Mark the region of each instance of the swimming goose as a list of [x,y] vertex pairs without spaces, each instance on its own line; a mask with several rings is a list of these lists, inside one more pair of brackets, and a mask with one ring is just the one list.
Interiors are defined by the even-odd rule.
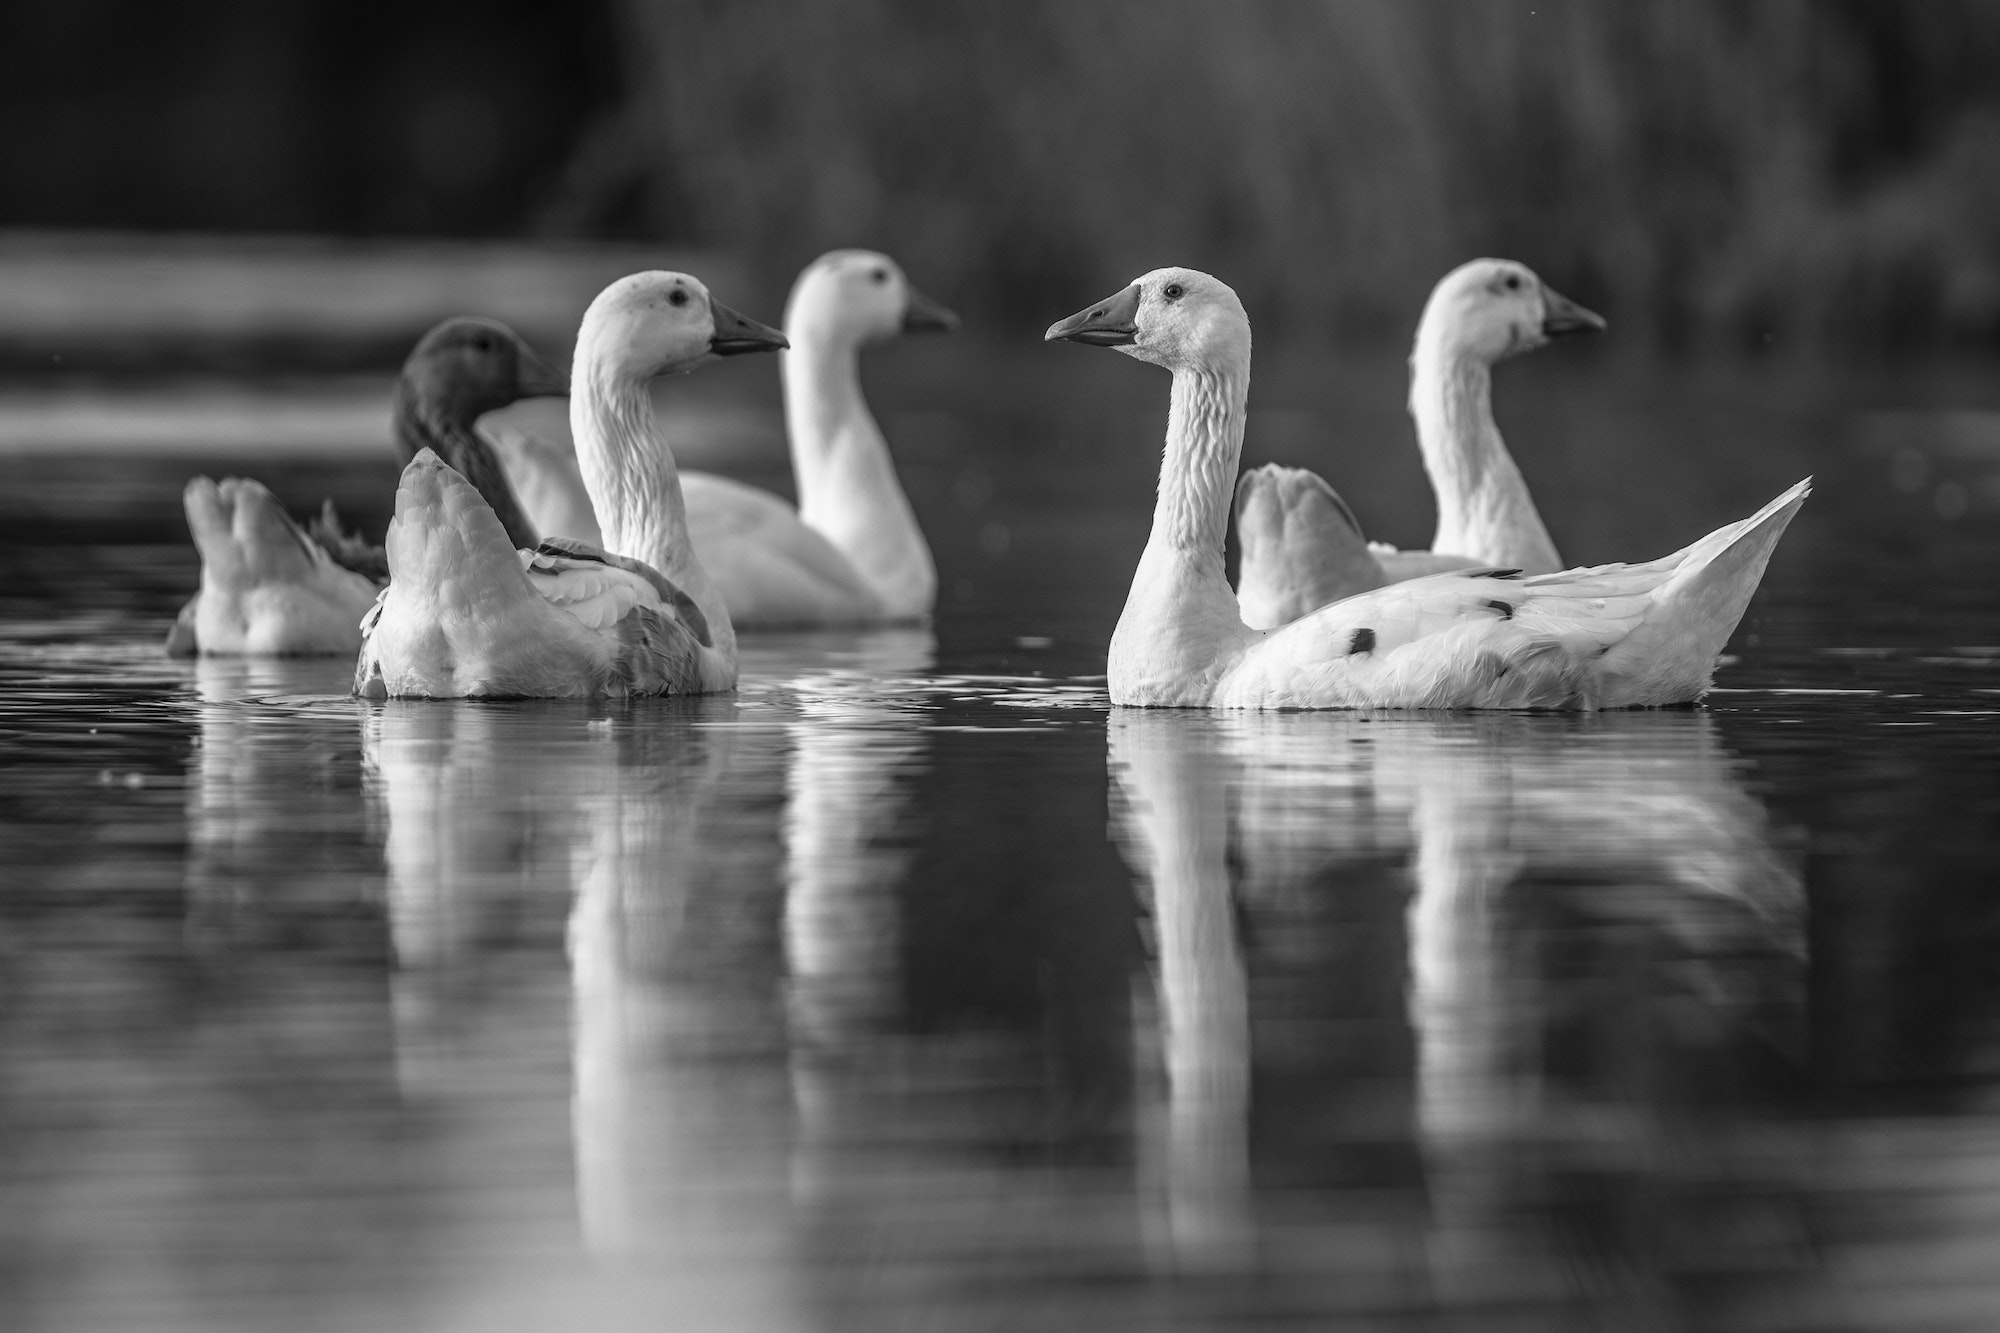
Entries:
[[1124,705],[1247,708],[1446,707],[1586,709],[1687,703],[1707,691],[1718,655],[1753,594],[1771,551],[1810,488],[1803,480],[1754,515],[1650,564],[1601,566],[1530,577],[1510,569],[1480,569],[1429,576],[1349,597],[1266,634],[1244,625],[1224,571],[1223,539],[1242,442],[1251,354],[1250,324],[1234,291],[1208,274],[1173,267],[1146,274],[1112,297],[1050,327],[1045,338],[1109,346],[1168,369],[1174,376],[1163,464],[1151,534],[1110,646],[1107,671],[1111,702]]
[[[791,349],[780,356],[788,434],[799,504],[723,476],[692,471],[680,474],[690,533],[738,628],[882,625],[922,620],[935,603],[936,574],[930,550],[897,478],[893,459],[862,394],[857,371],[860,351],[902,332],[955,330],[957,316],[913,287],[893,260],[874,251],[844,250],[826,253],[802,271],[788,301],[784,328]],[[542,530],[596,541],[596,527],[574,458],[561,444],[508,421],[482,427],[496,445],[517,494]]]
[[[429,447],[481,491],[519,547],[534,546],[538,533],[582,537],[585,533],[535,524],[524,511],[511,476],[490,439],[475,425],[482,415],[526,398],[567,396],[567,380],[506,325],[491,319],[465,316],[446,319],[423,336],[406,359],[392,394],[392,436],[405,464]],[[308,535],[346,567],[383,583],[389,575],[383,550],[346,531],[329,499],[307,527]]]
[[365,697],[554,697],[714,692],[734,688],[737,670],[735,636],[728,611],[689,542],[676,462],[656,420],[648,385],[657,375],[693,369],[721,356],[783,348],[784,336],[715,302],[701,282],[685,274],[647,271],[614,282],[595,299],[582,321],[572,373],[571,422],[580,467],[609,550],[558,537],[519,553],[480,492],[428,450],[405,468],[386,544],[392,579],[365,620],[354,691]]
[[1315,549],[1321,540],[1345,547],[1358,527],[1331,487],[1308,470],[1269,465],[1246,472],[1238,484],[1236,513],[1241,549],[1238,588],[1246,624],[1272,629],[1309,609],[1387,583],[1477,565],[1517,568],[1528,575],[1554,572],[1563,566],[1523,480],[1497,429],[1491,409],[1491,365],[1561,336],[1605,329],[1605,320],[1549,287],[1524,265],[1509,260],[1481,259],[1464,264],[1437,283],[1422,314],[1412,355],[1409,407],[1438,506],[1438,527],[1428,551],[1401,551],[1382,543],[1369,544],[1366,555],[1333,560]]
[[568,380],[503,323],[483,318],[461,317],[444,321],[424,336],[407,360],[395,388],[392,413],[395,441],[406,465],[427,448],[471,482],[486,499],[517,548],[533,547],[540,535],[576,536],[566,531],[538,529],[523,510],[494,446],[474,425],[480,416],[526,398],[567,396]]
[[[165,645],[170,655],[313,655],[353,653],[362,641],[359,625],[388,573],[382,550],[344,532],[329,501],[307,530],[300,528],[266,487],[248,479],[196,477],[184,489],[184,512],[202,559],[201,587],[179,615]],[[406,461],[428,447],[477,485],[515,542],[532,547],[536,532],[522,515],[492,449],[472,428],[477,416],[525,397],[566,395],[568,383],[511,330],[496,321],[459,316],[428,331],[406,359],[392,394],[392,431]]]
[[787,303],[784,329],[791,348],[780,356],[788,436],[799,500],[797,510],[776,495],[719,476],[691,473],[683,477],[690,533],[738,626],[873,624],[916,621],[930,614],[937,580],[929,548],[899,481],[887,444],[862,395],[857,368],[862,349],[903,332],[952,330],[957,317],[913,287],[893,260],[875,252],[845,249],[824,255],[801,272]]
[[164,644],[170,656],[223,655],[277,656],[338,654],[353,651],[360,642],[359,623],[377,594],[375,582],[342,566],[306,535],[267,488],[252,479],[196,476],[183,489],[184,513],[201,558],[201,588],[182,608]]

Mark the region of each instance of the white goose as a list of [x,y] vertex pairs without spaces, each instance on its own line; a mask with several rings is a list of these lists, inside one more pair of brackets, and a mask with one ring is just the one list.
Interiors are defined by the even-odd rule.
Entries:
[[547,540],[535,551],[517,553],[491,508],[471,485],[426,449],[404,471],[386,544],[392,580],[365,620],[354,691],[366,697],[543,697],[714,692],[734,688],[737,669],[735,636],[728,610],[689,542],[678,471],[656,420],[647,384],[659,374],[690,370],[719,356],[783,348],[784,336],[715,302],[700,281],[680,273],[646,272],[619,280],[600,293],[583,318],[572,369],[571,421],[580,468],[610,552],[568,539]]
[[[936,571],[928,545],[899,481],[892,456],[860,389],[858,362],[862,349],[905,332],[953,330],[958,322],[954,314],[913,287],[893,260],[874,251],[844,250],[825,254],[801,271],[788,300],[784,330],[791,347],[780,359],[798,507],[774,494],[719,475],[690,471],[681,475],[690,535],[739,628],[854,626],[916,622],[929,615],[935,601]],[[563,447],[511,422],[482,424],[498,450],[515,492],[539,530],[596,542],[598,529],[576,463]]]
[[1493,364],[1567,334],[1604,330],[1605,320],[1549,287],[1524,265],[1509,260],[1479,259],[1456,268],[1435,286],[1420,321],[1412,354],[1409,407],[1438,507],[1438,525],[1429,551],[1400,551],[1384,544],[1357,544],[1360,528],[1331,486],[1309,470],[1272,465],[1250,470],[1238,482],[1236,512],[1241,557],[1237,590],[1245,621],[1254,628],[1273,628],[1328,602],[1405,579],[1479,565],[1515,568],[1527,574],[1553,573],[1563,567],[1526,485],[1495,424],[1490,401]]
[[930,550],[902,488],[886,442],[862,395],[858,361],[862,349],[906,331],[954,329],[957,317],[914,288],[891,258],[871,251],[845,250],[825,254],[802,271],[788,299],[784,327],[791,348],[780,356],[789,442],[800,505],[796,509],[776,495],[716,475],[691,473],[684,477],[690,532],[738,626],[748,627],[882,624],[922,620],[935,603],[936,575]]
[[201,559],[201,586],[179,615],[164,645],[169,656],[218,655],[267,656],[352,653],[360,639],[357,626],[378,593],[376,582],[337,563],[290,516],[266,486],[249,478],[196,476],[187,483],[182,496],[186,518]]
[[1514,571],[1485,569],[1435,575],[1347,598],[1266,634],[1244,625],[1224,570],[1223,539],[1243,435],[1251,350],[1250,324],[1234,291],[1208,274],[1173,267],[1149,273],[1112,297],[1050,327],[1045,338],[1112,347],[1171,370],[1174,382],[1153,528],[1109,649],[1108,684],[1115,705],[1243,708],[1437,707],[1588,708],[1661,705],[1691,701],[1707,691],[1717,657],[1759,582],[1770,552],[1810,489],[1803,480],[1757,513],[1660,560],[1524,577]]

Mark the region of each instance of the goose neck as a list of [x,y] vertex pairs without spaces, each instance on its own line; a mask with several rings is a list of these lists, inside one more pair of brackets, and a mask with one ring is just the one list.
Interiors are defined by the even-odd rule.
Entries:
[[1106,656],[1112,702],[1188,707],[1206,704],[1220,674],[1255,635],[1245,627],[1226,575],[1223,548],[1231,491],[1241,451],[1248,380],[1247,348],[1242,362],[1175,370],[1159,491],[1151,533]]
[[1432,343],[1420,342],[1412,361],[1410,410],[1416,423],[1421,453],[1440,500],[1477,489],[1498,460],[1507,457],[1491,408],[1491,366],[1484,358]]
[[1247,367],[1203,365],[1174,372],[1165,446],[1150,543],[1200,553],[1212,552],[1220,560],[1228,521],[1229,501],[1239,463],[1245,424],[1248,381]]
[[1561,567],[1559,560],[1523,478],[1503,440],[1493,416],[1491,397],[1491,362],[1484,357],[1434,340],[1420,338],[1412,363],[1410,406],[1425,467],[1437,499],[1438,523],[1431,549],[1544,573]]
[[687,537],[685,507],[676,464],[661,434],[646,381],[614,373],[596,363],[578,366],[571,401],[571,416],[580,473],[596,514],[607,550],[644,561],[669,575],[691,550]]
[[807,509],[828,484],[842,454],[869,440],[879,442],[880,436],[862,393],[859,375],[859,349],[850,341],[808,335],[802,333],[792,349],[779,353],[788,436],[802,509]]
[[426,400],[399,381],[392,408],[392,426],[400,449],[406,462],[428,447],[469,481],[489,503],[516,548],[534,548],[540,537],[520,506],[496,451],[461,414]]

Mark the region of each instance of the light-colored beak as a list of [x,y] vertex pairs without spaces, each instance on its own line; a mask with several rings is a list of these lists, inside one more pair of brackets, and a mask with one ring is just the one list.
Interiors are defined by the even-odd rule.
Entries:
[[1045,335],[1045,341],[1066,340],[1096,346],[1119,346],[1136,343],[1136,316],[1142,295],[1136,282],[1113,296],[1050,326]]
[[1545,285],[1542,290],[1545,308],[1542,330],[1543,335],[1551,338],[1582,332],[1603,332],[1608,326],[1604,318]]

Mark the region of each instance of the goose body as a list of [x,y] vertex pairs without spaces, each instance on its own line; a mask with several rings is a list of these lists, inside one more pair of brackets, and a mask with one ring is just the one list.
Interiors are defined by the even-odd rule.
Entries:
[[[520,506],[538,533],[574,539],[601,546],[601,532],[569,437],[552,438],[508,421],[481,422],[478,432],[491,443]],[[683,474],[684,489],[692,474]]]
[[200,588],[181,611],[165,643],[169,655],[323,655],[353,652],[360,642],[359,621],[377,595],[374,581],[340,566],[300,528],[266,487],[252,479],[194,477],[182,493],[185,516],[202,561]]
[[365,640],[357,662],[354,693],[364,697],[585,697],[708,692],[733,685],[733,669],[715,653],[714,637],[697,606],[653,569],[582,544],[555,539],[538,549],[517,551],[499,519],[475,487],[426,450],[404,469],[387,543],[392,579],[363,621]]
[[[932,555],[897,476],[893,458],[860,389],[859,356],[866,347],[906,332],[955,329],[957,317],[913,287],[893,260],[877,252],[844,249],[824,255],[801,272],[788,301],[784,329],[790,348],[780,356],[788,437],[799,503],[722,476],[692,471],[680,474],[690,536],[739,629],[912,623],[929,615],[935,601],[936,577]],[[597,529],[573,454],[512,424],[495,423],[489,430],[516,493],[541,530],[596,540]]]
[[[325,655],[353,653],[361,644],[360,620],[389,572],[383,550],[344,532],[329,500],[308,530],[295,522],[265,487],[253,480],[196,478],[184,489],[184,510],[202,560],[201,587],[180,613],[165,646],[171,655]],[[430,449],[475,485],[515,543],[534,546],[536,530],[523,516],[493,450],[473,429],[478,415],[525,397],[567,393],[567,384],[513,331],[494,321],[463,316],[444,321],[426,334],[407,357],[392,395],[392,430],[406,461]]]
[[678,471],[654,414],[647,383],[658,374],[692,368],[720,356],[781,348],[783,336],[713,301],[703,284],[684,274],[649,272],[614,282],[592,303],[580,330],[572,379],[571,418],[579,467],[610,550],[560,538],[520,551],[479,491],[430,453],[420,453],[405,470],[387,543],[391,578],[365,625],[354,690],[366,697],[565,697],[716,692],[733,688],[737,672],[735,636],[728,612],[688,538]]
[[957,317],[918,291],[888,256],[859,249],[825,254],[801,271],[787,302],[784,331],[790,347],[781,356],[787,431],[799,501],[796,509],[778,496],[719,477],[691,473],[685,480],[691,534],[737,624],[748,627],[885,624],[920,620],[932,611],[937,584],[933,559],[859,382],[859,356],[866,347],[906,332],[951,330]]
[[1167,437],[1153,528],[1109,649],[1108,682],[1113,704],[1226,708],[1595,708],[1661,705],[1693,701],[1708,689],[1716,659],[1756,589],[1771,551],[1810,489],[1801,481],[1758,512],[1657,561],[1536,574],[1486,568],[1445,573],[1389,585],[1325,606],[1273,632],[1246,626],[1225,576],[1222,546],[1245,418],[1251,347],[1249,323],[1233,290],[1204,273],[1166,268],[1146,275],[1112,298],[1051,327],[1046,337],[1110,346],[1171,370],[1173,382]]
[[1314,607],[1390,582],[1483,565],[1540,574],[1564,568],[1528,489],[1493,420],[1490,371],[1495,363],[1569,334],[1604,329],[1603,319],[1547,286],[1525,264],[1486,258],[1460,266],[1438,283],[1426,304],[1412,351],[1409,407],[1438,507],[1438,524],[1429,550],[1405,552],[1379,542],[1367,546],[1368,558],[1332,557],[1321,546],[1344,550],[1357,526],[1330,486],[1308,470],[1269,465],[1246,473],[1239,484],[1236,514],[1242,553],[1237,587],[1245,621],[1255,628],[1274,628]]

